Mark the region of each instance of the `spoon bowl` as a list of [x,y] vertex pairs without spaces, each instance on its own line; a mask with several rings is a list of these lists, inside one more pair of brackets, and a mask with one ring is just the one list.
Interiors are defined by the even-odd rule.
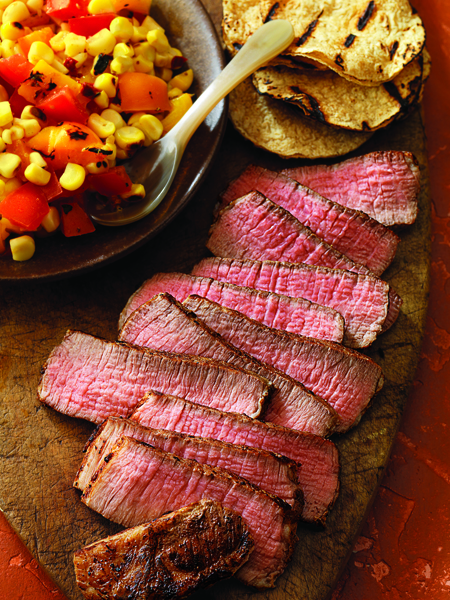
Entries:
[[152,145],[138,152],[127,165],[127,170],[133,182],[143,184],[147,194],[142,201],[112,210],[99,201],[92,201],[88,206],[88,211],[92,219],[99,224],[110,226],[121,226],[140,220],[153,211],[162,201],[171,187],[185,149],[194,132],[218,103],[242,81],[285,49],[294,40],[294,32],[291,24],[284,20],[274,20],[263,25],[250,37],[243,47],[176,125],[163,137]]

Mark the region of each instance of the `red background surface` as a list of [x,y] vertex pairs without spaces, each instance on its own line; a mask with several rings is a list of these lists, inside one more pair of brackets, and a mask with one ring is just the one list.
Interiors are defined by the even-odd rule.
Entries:
[[[450,0],[414,0],[413,4],[424,20],[427,32],[427,45],[432,57],[432,72],[425,93],[424,104],[432,198],[432,272],[430,301],[424,343],[414,383],[382,485],[338,586],[333,595],[333,600],[386,600],[445,599],[450,593],[450,435],[450,407],[447,401],[450,384],[450,309],[450,209]],[[65,596],[56,588],[12,531],[0,512],[0,597],[10,600],[65,600]]]

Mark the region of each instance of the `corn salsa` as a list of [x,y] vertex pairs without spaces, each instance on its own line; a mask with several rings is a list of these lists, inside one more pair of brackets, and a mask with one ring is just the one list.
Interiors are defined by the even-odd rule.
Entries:
[[46,0],[0,0],[0,255],[24,262],[34,255],[36,238],[60,231],[66,238],[94,232],[95,228],[85,209],[86,193],[97,194],[113,208],[145,197],[145,187],[131,181],[121,161],[131,158],[140,147],[151,145],[173,127],[193,104],[188,92],[193,80],[193,73],[179,49],[172,47],[163,28],[150,14],[151,0]]

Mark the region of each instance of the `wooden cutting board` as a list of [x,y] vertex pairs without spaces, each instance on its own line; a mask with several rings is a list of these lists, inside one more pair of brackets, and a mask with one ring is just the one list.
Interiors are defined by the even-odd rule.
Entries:
[[[97,271],[74,279],[42,284],[2,285],[0,299],[0,377],[2,393],[0,412],[2,431],[0,442],[0,505],[10,522],[31,551],[71,600],[82,599],[74,581],[72,559],[74,550],[120,529],[82,505],[72,482],[82,457],[83,446],[93,429],[91,424],[66,417],[40,405],[36,397],[40,368],[53,347],[59,343],[68,327],[111,339],[116,337],[118,316],[128,298],[144,280],[159,271],[178,270],[188,272],[194,263],[208,254],[204,246],[218,192],[250,162],[275,169],[286,166],[286,162],[254,148],[229,127],[212,171],[190,205],[168,228],[133,255]],[[419,218],[415,224],[401,232],[401,242],[396,259],[384,276],[403,298],[404,304],[398,322],[372,346],[368,354],[382,366],[387,382],[357,427],[348,433],[335,439],[341,454],[341,492],[324,529],[300,524],[299,542],[291,563],[274,590],[257,594],[257,598],[325,600],[335,585],[382,477],[417,364],[425,322],[429,281],[430,201],[423,124],[418,110],[408,119],[373,137],[360,153],[380,149],[406,150],[415,153],[421,167],[422,183]],[[232,579],[196,595],[197,599],[224,600],[244,600],[254,595],[251,591]],[[204,2],[217,24],[220,19],[220,6],[217,0]]]

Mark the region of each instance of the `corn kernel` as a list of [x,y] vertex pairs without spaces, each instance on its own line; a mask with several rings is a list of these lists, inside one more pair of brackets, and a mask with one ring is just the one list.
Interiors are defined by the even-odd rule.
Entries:
[[0,0],[0,10],[2,10],[4,11],[14,0]]
[[30,13],[25,3],[19,0],[16,0],[9,4],[4,10],[2,17],[2,23],[9,23],[20,22],[30,17]]
[[6,149],[6,145],[2,138],[0,136],[0,153],[4,151]]
[[42,10],[44,5],[44,0],[27,0],[26,5],[28,9],[32,12],[36,13],[40,16]]
[[65,50],[65,39],[68,34],[68,32],[64,31],[60,31],[54,36],[50,39],[49,43],[54,52],[61,52]]
[[163,132],[163,126],[161,122],[158,118],[153,115],[146,114],[142,116],[139,120],[139,128],[143,131],[146,136],[150,138],[154,141],[157,141],[161,136]]
[[154,66],[153,62],[149,61],[148,59],[141,55],[142,56],[137,56],[132,59],[135,71],[154,75]]
[[170,49],[170,45],[166,36],[162,30],[155,29],[148,32],[146,37],[149,44],[154,47],[157,52],[162,53],[166,52]]
[[19,22],[9,23],[3,23],[0,28],[0,34],[3,40],[15,41],[24,36],[26,33],[25,27],[21,26]]
[[122,160],[126,160],[128,157],[129,159],[129,153],[125,150],[121,148],[118,148],[117,151],[117,159]]
[[3,58],[7,58],[13,56],[15,53],[16,42],[12,40],[10,40],[4,39],[1,43],[1,53]]
[[13,121],[13,116],[11,107],[9,101],[4,101],[0,102],[0,127],[7,125]]
[[171,68],[173,57],[170,53],[166,52],[167,53],[162,53],[156,52],[154,63],[156,67],[165,68]]
[[147,33],[146,29],[140,26],[133,26],[133,33],[131,38],[131,42],[136,43],[146,40]]
[[192,69],[188,69],[172,78],[168,83],[174,88],[178,88],[184,92],[187,91],[193,82],[193,73]]
[[108,29],[104,28],[89,38],[86,43],[86,51],[92,56],[96,56],[101,53],[106,54],[111,54],[113,50],[116,43],[116,38]]
[[8,179],[13,178],[20,166],[21,160],[19,156],[15,154],[5,152],[0,154],[0,175]]
[[132,57],[134,54],[134,49],[132,46],[122,42],[120,42],[114,47],[113,56],[115,58],[117,58],[121,56],[128,57]]
[[100,161],[87,164],[85,168],[87,172],[91,174],[95,174],[104,172],[109,169],[109,162],[104,160]]
[[111,135],[115,134],[115,127],[114,123],[108,120],[105,120],[102,116],[92,112],[88,119],[88,127],[101,138],[106,138]]
[[94,102],[100,107],[98,108],[106,109],[109,105],[109,98],[107,94],[103,89],[94,99]]
[[21,116],[21,120],[33,119],[38,121],[41,126],[46,123],[46,115],[38,108],[32,105],[26,105],[22,111]]
[[12,255],[13,260],[18,261],[25,261],[30,259],[34,255],[35,251],[35,244],[34,239],[28,235],[24,235],[11,239],[10,243],[10,247]]
[[122,198],[138,197],[145,198],[146,193],[145,190],[144,186],[141,184],[135,184],[133,183],[130,190],[127,192],[121,195]]
[[178,97],[183,94],[183,91],[178,88],[174,87],[174,88],[169,89],[168,94],[169,99],[172,99]]
[[153,62],[155,61],[157,53],[155,49],[147,42],[141,42],[134,47],[135,55],[138,56],[143,56],[150,61]]
[[160,68],[156,70],[156,75],[165,81],[168,82],[173,78],[173,72],[171,69],[165,68]]
[[13,124],[20,127],[24,130],[24,137],[31,137],[37,134],[41,129],[41,127],[37,119],[33,118],[27,119],[22,119],[14,118]]
[[60,183],[63,188],[69,191],[74,191],[80,188],[83,184],[85,179],[86,173],[84,168],[80,165],[72,163],[68,163],[63,174],[61,176],[59,180]]
[[5,180],[5,194],[7,195],[19,188],[23,185],[23,183],[20,179],[16,177],[13,177]]
[[114,13],[115,11],[114,7],[110,1],[111,0],[91,0],[88,5],[88,13],[92,15],[108,13]]
[[0,102],[4,102],[9,100],[9,95],[4,86],[2,85],[0,85]]
[[49,64],[51,64],[55,58],[55,54],[52,48],[45,43],[41,41],[36,41],[31,44],[30,49],[28,53],[28,59],[32,64],[36,64],[40,60],[45,60]]
[[96,78],[94,82],[94,86],[96,89],[105,91],[109,98],[115,98],[117,91],[116,93],[117,78],[111,74],[107,73],[103,73]]
[[59,59],[55,57],[51,65],[54,69],[64,74],[68,74],[70,72],[69,71]]
[[85,63],[89,56],[86,52],[81,52],[81,53],[75,55],[73,58],[76,62],[75,66],[78,69]]
[[[0,196],[1,198],[4,194],[5,190],[5,183],[1,178],[0,181]],[[2,224],[5,219],[3,218],[1,219],[0,220],[0,233],[1,235],[1,230]]]
[[133,60],[131,57],[120,56],[113,59],[110,65],[111,72],[118,75],[133,70],[134,65]]
[[151,17],[150,16],[146,16],[141,26],[145,28],[148,31],[155,30],[159,30],[163,32],[164,34],[164,30],[163,27],[159,24]]
[[70,32],[65,38],[65,51],[68,57],[75,57],[76,55],[84,52],[86,47],[86,37]]
[[126,150],[132,150],[134,146],[138,146],[143,145],[145,139],[144,134],[141,130],[136,127],[130,126],[125,126],[116,131],[115,136],[116,143],[121,149]]
[[44,168],[48,165],[42,155],[38,152],[31,152],[29,156],[30,162]]
[[146,113],[141,111],[139,112],[135,112],[128,120],[127,124],[130,126],[135,126],[139,121],[142,116],[146,115]]
[[41,223],[42,227],[44,228],[46,232],[50,233],[54,231],[59,227],[60,223],[60,218],[59,213],[56,207],[52,206],[49,211],[44,217]]
[[120,16],[115,18],[111,21],[109,29],[116,39],[120,41],[125,42],[129,41],[132,37],[134,32],[134,28],[130,20],[124,17]]
[[108,136],[108,137],[104,146],[101,148],[107,151],[112,153],[108,155],[108,161],[110,164],[115,161],[117,153],[117,147],[115,143],[115,137],[113,136]]
[[17,125],[14,125],[8,129],[4,129],[2,133],[2,138],[6,145],[11,144],[16,140],[23,139],[24,135],[24,131],[23,128]]
[[31,162],[26,168],[24,172],[25,178],[32,183],[36,185],[41,186],[45,185],[49,182],[51,177],[51,173],[35,163]]

